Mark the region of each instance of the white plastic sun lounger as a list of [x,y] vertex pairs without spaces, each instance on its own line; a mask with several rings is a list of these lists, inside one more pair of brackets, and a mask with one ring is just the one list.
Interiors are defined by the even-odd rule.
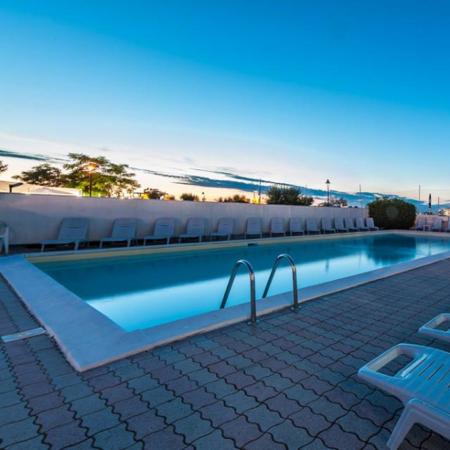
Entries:
[[[408,344],[400,344],[388,350],[361,368],[358,372],[358,376],[365,381],[370,383],[401,400],[404,404],[405,408],[390,437],[387,444],[388,448],[392,450],[397,449],[413,425],[417,423],[425,426],[447,438],[450,438],[450,353],[444,351],[423,346]],[[404,368],[392,376],[379,372],[386,364],[403,355],[413,359]]]
[[79,244],[86,241],[88,229],[88,219],[84,218],[64,218],[61,223],[59,229],[57,238],[52,240],[46,240],[41,243],[41,252],[44,251],[46,246],[51,245],[73,245],[75,250],[78,250]]
[[251,217],[247,219],[247,221],[245,234],[245,238],[249,237],[250,236],[257,236],[261,238],[262,238],[262,221],[260,218],[256,217]]
[[102,248],[104,243],[112,243],[125,242],[128,247],[130,246],[132,241],[135,240],[136,236],[137,221],[133,218],[119,218],[114,220],[112,229],[111,236],[101,239],[100,244],[100,248]]
[[369,229],[366,225],[364,219],[360,217],[359,217],[357,218],[356,219],[356,228],[360,231],[369,231]]
[[320,230],[317,222],[316,219],[310,218],[308,219],[306,219],[306,233],[309,234],[320,234]]
[[186,228],[186,232],[178,237],[181,242],[187,239],[196,239],[200,242],[202,241],[205,234],[205,218],[191,218],[187,220]]
[[415,230],[418,231],[423,231],[425,230],[426,222],[425,218],[421,217],[418,217],[415,224]]
[[0,255],[3,249],[6,255],[9,253],[9,228],[5,223],[1,222],[0,223]]
[[289,232],[291,236],[296,235],[302,235],[305,233],[304,222],[301,218],[291,218],[289,221]]
[[442,230],[442,226],[443,220],[439,217],[435,217],[433,220],[431,227],[431,231],[437,232],[441,232]]
[[368,227],[369,231],[378,231],[379,229],[379,227],[375,226],[374,221],[374,219],[370,217],[366,218],[366,226]]
[[345,218],[344,220],[348,231],[358,231],[358,229],[359,228],[355,227],[353,218]]
[[168,245],[172,236],[173,237],[175,230],[175,218],[158,218],[155,222],[153,233],[152,235],[147,235],[143,237],[145,246],[147,242],[158,241],[165,241]]
[[277,218],[272,218],[270,224],[270,236],[279,235],[285,236],[286,234],[285,228],[285,224],[283,219],[279,217],[275,217]]
[[349,231],[347,227],[345,226],[343,218],[339,217],[335,218],[335,228],[337,232],[347,232]]
[[217,231],[212,233],[211,238],[217,239],[221,238],[225,238],[226,240],[230,240],[234,232],[234,228],[235,222],[233,218],[220,218],[217,225]]
[[322,218],[321,221],[322,227],[322,231],[325,233],[335,233],[336,231],[335,227],[333,227],[332,220],[331,218]]
[[[428,322],[419,329],[419,333],[429,336],[433,338],[440,339],[449,343],[450,343],[450,313],[442,313],[437,316]],[[446,329],[437,328],[445,323]]]

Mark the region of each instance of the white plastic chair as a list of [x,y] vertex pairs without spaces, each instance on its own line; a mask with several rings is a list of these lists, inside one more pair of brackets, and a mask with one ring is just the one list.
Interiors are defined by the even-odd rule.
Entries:
[[296,235],[303,235],[305,232],[304,223],[303,219],[296,217],[292,218],[290,218],[289,223],[289,232],[291,236]]
[[173,237],[175,230],[175,218],[158,218],[155,222],[153,233],[152,235],[148,235],[144,236],[144,246],[150,241],[158,241],[165,240],[167,245],[169,244],[171,237]]
[[442,225],[443,221],[442,218],[438,217],[435,217],[432,222],[431,229],[431,231],[437,232],[441,232],[442,230]]
[[234,228],[235,222],[233,218],[227,217],[229,218],[220,218],[217,225],[217,231],[212,233],[211,234],[211,238],[225,238],[226,240],[230,240],[234,232]]
[[[450,313],[442,313],[437,316],[428,322],[419,329],[419,333],[435,338],[440,339],[449,343],[450,343]],[[442,325],[446,323],[447,329],[439,329],[438,327]]]
[[322,218],[321,222],[322,226],[322,231],[325,233],[335,233],[336,231],[335,227],[333,227],[332,219],[330,218]]
[[0,223],[0,255],[4,248],[4,253],[7,255],[9,252],[9,237],[10,231],[9,233],[9,228],[5,223],[1,222]]
[[306,219],[306,233],[309,234],[320,234],[320,231],[317,220],[312,218],[308,218],[310,219]]
[[356,228],[360,231],[369,231],[369,229],[367,225],[365,223],[364,218],[359,217],[357,218],[356,219]]
[[137,220],[133,218],[119,218],[114,220],[112,229],[111,236],[101,239],[100,244],[100,248],[102,248],[105,242],[112,243],[125,242],[128,248],[130,246],[132,241],[136,239]]
[[415,225],[415,230],[418,231],[424,231],[426,226],[426,220],[423,216],[419,216],[416,220]]
[[350,218],[348,217],[344,219],[345,223],[346,226],[348,231],[358,231],[358,229],[359,228],[355,227],[353,218]]
[[74,249],[78,251],[79,244],[86,241],[89,223],[87,218],[64,218],[61,223],[60,226],[57,239],[50,240],[46,240],[41,243],[41,252],[44,251],[46,246],[51,245],[74,245]]
[[344,225],[344,220],[342,217],[339,217],[335,218],[335,230],[338,232],[347,232],[349,231],[345,224]]
[[262,222],[261,218],[255,217],[251,217],[247,219],[247,221],[245,235],[245,239],[249,236],[257,236],[261,238],[262,238]]
[[[388,441],[387,446],[392,450],[396,450],[414,424],[418,423],[423,425],[447,438],[450,438],[450,353],[429,347],[402,343],[388,350],[361,368],[358,372],[358,376],[365,381],[370,383],[401,400],[404,404],[405,408]],[[388,375],[378,371],[398,357],[404,355],[412,359],[407,365],[394,375]]]
[[374,219],[370,217],[369,217],[367,218],[366,219],[366,226],[368,227],[369,231],[378,231],[379,229],[379,227],[375,226]]
[[285,224],[283,219],[279,217],[275,217],[277,218],[272,218],[270,224],[270,236],[276,235],[280,235],[285,236],[286,234],[285,228]]
[[186,228],[186,232],[178,237],[181,242],[187,239],[197,239],[201,243],[205,234],[205,218],[191,218],[187,220]]

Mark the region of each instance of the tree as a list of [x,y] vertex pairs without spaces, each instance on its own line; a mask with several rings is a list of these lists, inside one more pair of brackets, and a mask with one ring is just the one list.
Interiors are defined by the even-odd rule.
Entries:
[[0,160],[0,173],[1,173],[5,172],[8,168],[8,165],[4,163]]
[[348,206],[348,203],[346,199],[342,198],[330,198],[330,202],[323,202],[318,205],[321,207],[344,207]]
[[235,194],[235,195],[228,197],[225,198],[219,197],[218,202],[231,203],[249,203],[250,201],[250,199],[249,199],[243,195],[241,195]]
[[267,193],[267,204],[277,204],[294,205],[309,206],[313,203],[313,199],[314,198],[302,195],[300,189],[293,187],[286,187],[272,186]]
[[145,188],[143,192],[143,198],[146,199],[155,199],[159,200],[169,195],[167,193],[156,188]]
[[196,195],[192,193],[183,193],[180,195],[180,199],[184,201],[199,201],[199,197]]
[[33,167],[29,171],[24,171],[19,175],[12,176],[14,179],[18,179],[24,182],[31,184],[53,187],[61,187],[65,185],[65,181],[62,172],[59,168],[52,166],[48,163],[44,163]]
[[[125,164],[119,164],[113,163],[103,156],[91,157],[87,155],[76,153],[69,153],[70,161],[63,166],[67,173],[63,176],[67,187],[71,187],[81,189],[84,193],[88,193],[91,181],[92,179],[92,191],[94,195],[110,197],[121,197],[124,192],[130,194],[141,185],[135,179],[135,174],[128,171],[129,166]],[[95,167],[95,170],[88,171],[90,166]]]

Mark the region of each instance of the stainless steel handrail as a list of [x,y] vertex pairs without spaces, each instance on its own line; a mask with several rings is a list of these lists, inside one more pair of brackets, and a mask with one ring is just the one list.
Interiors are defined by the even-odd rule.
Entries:
[[222,310],[225,306],[227,301],[233,284],[239,268],[242,265],[246,267],[249,273],[250,283],[250,302],[251,310],[250,319],[252,323],[256,323],[256,301],[255,278],[255,274],[252,266],[247,260],[241,259],[235,262],[235,264],[232,270],[229,281],[226,288],[220,307]]
[[296,265],[292,257],[288,254],[279,254],[276,259],[274,263],[268,280],[263,293],[262,298],[266,298],[273,279],[280,262],[283,259],[287,259],[291,268],[292,272],[293,290],[293,309],[297,310],[299,306],[298,294],[297,281],[297,270]]

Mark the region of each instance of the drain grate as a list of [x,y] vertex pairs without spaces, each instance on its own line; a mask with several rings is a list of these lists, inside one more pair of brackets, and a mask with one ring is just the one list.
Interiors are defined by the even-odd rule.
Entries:
[[1,338],[4,343],[7,343],[25,339],[28,338],[44,334],[47,333],[45,329],[41,327],[40,327],[28,330],[25,331],[3,336]]

